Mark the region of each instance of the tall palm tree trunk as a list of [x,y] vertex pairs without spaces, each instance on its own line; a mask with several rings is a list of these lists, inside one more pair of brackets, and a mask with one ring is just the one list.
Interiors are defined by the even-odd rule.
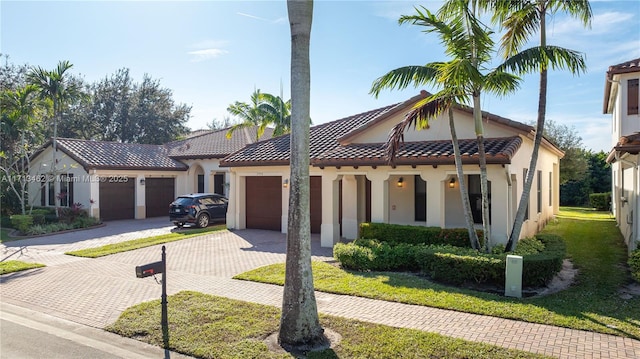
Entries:
[[465,221],[466,223],[471,246],[474,249],[479,250],[480,248],[479,240],[475,230],[472,212],[467,188],[464,180],[464,176],[462,164],[462,160],[454,121],[453,110],[451,106],[448,107],[449,124],[454,155],[455,163],[459,186],[460,193],[462,198]]
[[[530,193],[536,171],[539,149],[544,133],[544,129],[546,114],[547,82],[547,70],[548,64],[546,60],[541,66],[540,75],[538,111],[536,129],[534,140],[534,144],[529,167],[517,211],[514,220],[514,224],[504,251],[512,251],[516,248],[524,221],[524,216],[529,205]],[[544,5],[541,5],[540,28],[540,43],[542,48],[546,48],[546,25]]]
[[319,320],[312,276],[311,259],[309,200],[310,196],[309,183],[309,134],[310,100],[310,75],[309,48],[313,6],[313,2],[289,0],[287,4],[292,39],[291,60],[292,125],[290,141],[290,187],[287,241],[286,269],[280,328],[278,339],[280,345],[289,350],[308,350],[326,342]]
[[482,122],[482,116],[479,93],[473,93],[474,119],[479,161],[482,204],[482,215],[483,235],[484,241],[483,248],[485,252],[489,252],[491,248],[490,217],[490,211],[488,195],[488,181],[486,161],[486,155],[484,143],[484,130]]

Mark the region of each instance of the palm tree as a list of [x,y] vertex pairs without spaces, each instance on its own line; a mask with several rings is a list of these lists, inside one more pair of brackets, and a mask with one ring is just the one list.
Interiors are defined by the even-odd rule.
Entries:
[[[55,69],[51,71],[46,70],[40,67],[33,67],[27,75],[27,81],[38,88],[39,98],[51,101],[53,108],[53,131],[52,144],[53,148],[52,161],[52,175],[57,176],[57,129],[58,123],[62,121],[62,115],[65,103],[75,100],[83,96],[78,82],[71,81],[71,77],[67,76],[67,71],[74,66],[68,61],[60,61]],[[54,180],[54,189],[55,193],[59,193],[60,189],[60,184],[58,180]],[[55,203],[57,209],[59,200],[55,195]]]
[[[20,142],[14,153],[7,156],[8,161],[7,165],[0,166],[6,177],[10,187],[20,201],[22,214],[26,214],[27,193],[26,189],[27,185],[26,177],[29,173],[29,149],[25,137],[26,133],[33,130],[36,115],[40,109],[41,104],[36,98],[36,93],[38,89],[33,85],[26,85],[25,87],[14,91],[8,90],[2,93],[0,105],[4,117],[6,117],[7,122],[11,122],[13,132],[19,133],[20,137]],[[19,175],[17,176],[12,176],[12,172]],[[17,183],[15,177],[19,178]]]
[[287,5],[291,31],[291,56],[292,130],[290,144],[290,188],[287,239],[286,269],[281,319],[278,340],[281,346],[292,351],[307,351],[320,345],[326,345],[327,341],[319,322],[312,275],[309,204],[310,193],[309,174],[310,65],[309,60],[309,51],[313,6],[313,1],[288,0]]
[[281,96],[275,96],[271,94],[265,93],[261,95],[263,101],[259,107],[264,113],[270,124],[274,125],[274,130],[273,135],[278,136],[290,132],[291,128],[291,100],[285,102]]
[[[544,132],[547,96],[547,74],[548,68],[568,68],[574,75],[586,70],[586,66],[582,55],[574,51],[558,47],[548,46],[546,42],[546,15],[561,11],[567,12],[571,16],[580,20],[585,26],[589,26],[592,13],[590,5],[588,0],[546,0],[524,1],[500,0],[480,0],[480,6],[494,11],[493,21],[502,25],[506,30],[501,42],[501,47],[504,58],[511,58],[505,63],[505,67],[521,73],[539,70],[540,78],[536,131],[533,150],[527,175],[512,229],[506,247],[506,251],[511,251],[515,249],[519,238],[529,200],[530,192],[537,164],[539,148]],[[540,35],[540,45],[520,52],[521,48],[538,31]]]
[[[371,91],[375,96],[384,88],[405,88],[412,84],[416,86],[431,84],[444,88],[439,93],[420,102],[416,106],[428,105],[428,100],[440,99],[445,101],[443,108],[456,104],[467,104],[472,102],[476,139],[478,147],[482,198],[482,217],[484,236],[484,250],[489,251],[491,238],[489,220],[488,183],[484,145],[484,134],[480,98],[481,92],[486,91],[502,96],[517,89],[520,80],[517,76],[504,72],[500,67],[483,74],[483,69],[487,68],[492,56],[494,43],[490,36],[490,31],[480,23],[475,14],[476,9],[470,7],[469,0],[452,0],[444,5],[436,16],[424,7],[420,10],[416,8],[417,15],[403,16],[398,20],[400,24],[409,23],[426,27],[426,33],[436,32],[441,39],[447,55],[453,58],[447,62],[437,62],[421,66],[408,66],[393,70],[379,78],[373,84]],[[475,233],[468,224],[472,246],[478,248]],[[466,217],[470,216],[469,203],[464,203]],[[457,165],[459,178],[462,179],[461,166]],[[430,111],[422,111],[432,115],[437,113]],[[468,199],[468,195],[463,192],[462,197]],[[452,128],[452,136],[456,130]]]

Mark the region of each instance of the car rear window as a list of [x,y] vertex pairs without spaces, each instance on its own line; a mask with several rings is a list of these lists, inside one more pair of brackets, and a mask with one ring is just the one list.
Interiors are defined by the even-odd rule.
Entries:
[[184,205],[189,205],[191,204],[193,199],[188,197],[178,197],[174,202],[174,204],[181,205],[186,206]]

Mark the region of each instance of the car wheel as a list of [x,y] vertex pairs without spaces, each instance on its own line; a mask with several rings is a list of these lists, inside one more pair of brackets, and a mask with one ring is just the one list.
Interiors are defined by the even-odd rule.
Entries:
[[205,214],[200,214],[197,219],[197,226],[201,228],[204,228],[208,226],[209,224],[209,216]]

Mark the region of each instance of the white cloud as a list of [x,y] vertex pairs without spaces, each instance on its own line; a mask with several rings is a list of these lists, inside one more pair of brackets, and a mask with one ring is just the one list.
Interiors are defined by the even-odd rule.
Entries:
[[245,13],[237,12],[238,15],[266,22],[274,24],[282,23],[287,21],[288,20],[284,17],[277,18],[272,20],[270,19],[264,18],[257,16]]
[[228,53],[228,51],[226,50],[215,48],[208,49],[198,50],[188,52],[189,55],[191,55],[191,62],[199,62],[208,60],[216,58],[220,56]]

